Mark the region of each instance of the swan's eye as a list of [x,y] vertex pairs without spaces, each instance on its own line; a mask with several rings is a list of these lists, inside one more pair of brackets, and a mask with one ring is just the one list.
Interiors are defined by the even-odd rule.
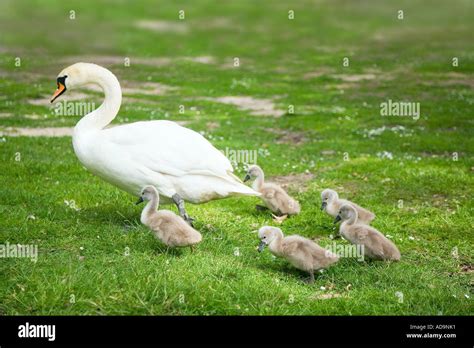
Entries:
[[65,81],[67,77],[67,75],[60,77],[57,78],[57,83],[59,88],[59,85],[63,85],[66,90],[66,85]]

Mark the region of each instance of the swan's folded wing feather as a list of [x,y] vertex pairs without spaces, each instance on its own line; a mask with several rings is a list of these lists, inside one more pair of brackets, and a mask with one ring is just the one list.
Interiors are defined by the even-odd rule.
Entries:
[[139,122],[111,128],[104,131],[104,137],[117,146],[125,148],[127,153],[131,154],[132,160],[150,170],[164,174],[178,176],[193,174],[218,176],[229,180],[229,172],[233,171],[231,164],[227,158],[200,134],[170,121],[150,121],[146,122]]
[[356,242],[362,244],[364,244],[367,240],[369,232],[365,226],[353,226],[352,228],[352,232],[356,238],[355,239]]
[[[351,204],[358,210],[364,214],[368,215],[366,216],[370,216],[374,215],[374,213],[368,210],[353,202],[349,203]],[[359,214],[360,216],[360,213]]]

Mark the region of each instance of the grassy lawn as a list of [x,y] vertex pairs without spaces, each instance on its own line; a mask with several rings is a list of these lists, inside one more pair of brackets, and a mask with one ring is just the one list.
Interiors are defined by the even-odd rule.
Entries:
[[[36,244],[39,249],[37,263],[25,258],[0,258],[0,314],[175,315],[474,315],[473,296],[474,92],[474,7],[471,1],[254,1],[154,1],[112,2],[43,0],[21,1],[1,1],[0,7],[0,244]],[[335,231],[331,218],[320,211],[320,192],[327,187],[377,213],[373,226],[392,238],[403,254],[399,263],[363,262],[347,258],[317,276],[314,286],[301,282],[306,275],[266,251],[258,254],[256,229],[266,224],[276,225],[268,214],[255,211],[256,198],[232,198],[201,205],[186,205],[204,239],[193,254],[188,250],[167,250],[139,221],[141,209],[133,204],[137,200],[89,173],[76,159],[69,136],[11,136],[11,131],[29,128],[73,127],[81,116],[57,116],[47,103],[56,86],[56,76],[66,65],[83,60],[103,65],[116,74],[124,89],[124,101],[114,124],[153,119],[177,120],[208,138],[218,149],[258,151],[258,161],[270,179],[283,183],[300,202],[303,212],[280,225],[286,235],[299,234],[326,246],[348,242],[329,238]],[[388,100],[420,103],[420,118],[380,115],[380,104]],[[101,103],[102,94],[85,90],[76,100]],[[227,104],[219,97],[247,96],[252,103]],[[235,167],[237,176],[245,176],[242,160]],[[179,10],[185,10],[185,19],[178,20]],[[294,20],[288,20],[289,9],[295,12]],[[58,102],[75,97],[66,93]],[[397,19],[399,9],[404,11],[404,19]],[[346,56],[350,66],[342,65]],[[451,64],[457,56],[458,66]]]

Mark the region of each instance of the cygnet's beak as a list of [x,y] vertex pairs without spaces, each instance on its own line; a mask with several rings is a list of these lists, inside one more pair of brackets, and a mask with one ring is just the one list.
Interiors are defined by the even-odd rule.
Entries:
[[65,81],[65,77],[59,77],[57,80],[57,88],[52,97],[50,102],[52,103],[61,95],[66,91]]
[[266,245],[264,241],[261,241],[259,244],[258,248],[258,252],[262,252],[264,249]]
[[342,220],[341,216],[339,215],[337,215],[333,223],[335,224]]
[[321,208],[320,208],[322,211],[325,210],[326,206],[327,206],[327,202],[325,202],[323,201],[321,205]]
[[247,173],[243,180],[245,182],[246,182],[251,179],[251,176]]
[[139,198],[135,204],[137,205],[143,202],[144,201],[143,197],[139,197]]

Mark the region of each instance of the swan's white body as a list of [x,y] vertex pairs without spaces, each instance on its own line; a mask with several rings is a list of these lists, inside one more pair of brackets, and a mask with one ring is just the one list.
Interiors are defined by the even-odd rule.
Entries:
[[[170,198],[177,193],[186,201],[193,203],[201,203],[234,195],[246,195],[259,196],[260,194],[242,183],[233,173],[233,169],[228,159],[200,134],[170,121],[161,120],[138,122],[109,128],[105,128],[116,116],[119,110],[122,97],[120,85],[116,77],[108,70],[94,64],[78,63],[64,70],[64,76],[75,74],[76,70],[80,70],[81,80],[80,84],[97,84],[104,90],[105,100],[99,108],[83,117],[74,128],[73,139],[74,150],[81,163],[90,171],[108,182],[133,195],[139,196],[142,188],[147,185],[154,185],[166,202],[170,202]],[[66,87],[69,82],[66,77]]]

